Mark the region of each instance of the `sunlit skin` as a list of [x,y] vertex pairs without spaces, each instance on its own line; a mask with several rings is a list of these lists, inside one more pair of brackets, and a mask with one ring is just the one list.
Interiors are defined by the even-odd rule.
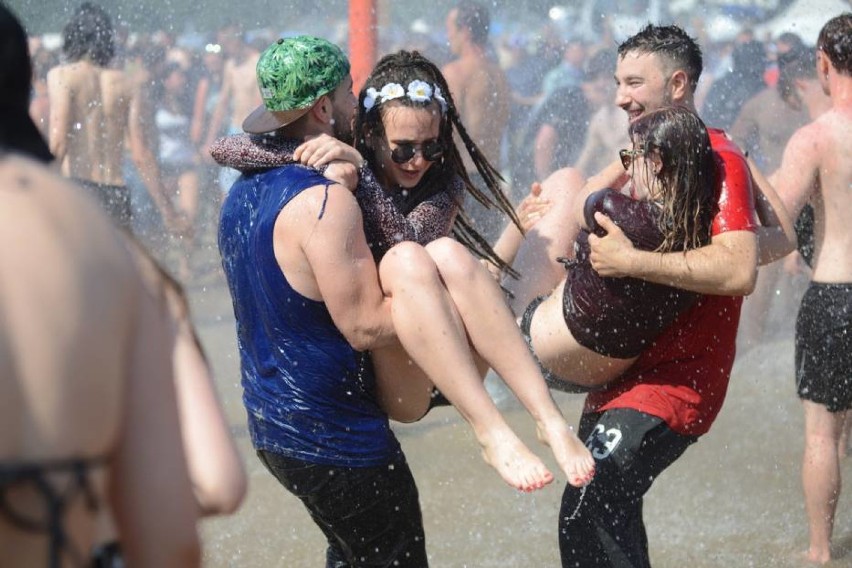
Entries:
[[[378,166],[376,174],[382,186],[388,188],[413,189],[433,164],[422,157],[422,147],[425,142],[437,141],[440,131],[440,121],[441,117],[439,105],[433,102],[429,106],[421,108],[407,107],[393,100],[384,105],[382,118],[385,134],[383,139],[370,141],[375,152]],[[412,159],[402,164],[395,163],[391,157],[391,151],[400,144],[413,144],[418,150]]]
[[635,52],[627,52],[624,56],[618,58],[615,72],[616,94],[615,103],[626,112],[631,123],[647,113],[677,102],[673,96],[674,88],[671,84],[672,75],[668,74],[666,66],[656,54],[646,54]]

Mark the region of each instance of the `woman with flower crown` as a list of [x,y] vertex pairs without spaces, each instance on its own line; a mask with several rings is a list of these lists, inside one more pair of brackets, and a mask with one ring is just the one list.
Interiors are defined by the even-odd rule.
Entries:
[[[483,385],[484,370],[490,366],[500,375],[537,422],[539,438],[550,447],[572,486],[590,481],[595,465],[587,449],[572,431],[556,405],[506,303],[503,291],[476,256],[504,266],[486,241],[472,228],[460,206],[465,190],[482,202],[499,208],[517,223],[517,217],[499,185],[499,176],[464,130],[440,69],[417,52],[398,51],[381,59],[360,92],[354,126],[355,148],[327,135],[301,144],[245,135],[217,141],[210,152],[220,164],[245,171],[297,162],[324,169],[331,162],[347,161],[358,166],[359,179],[354,191],[362,210],[365,234],[378,264],[382,288],[391,299],[394,325],[404,349],[399,346],[371,351],[377,378],[379,402],[391,418],[404,422],[418,421],[434,405],[438,391],[454,405],[473,428],[485,458],[511,486],[524,490],[538,489],[553,480],[551,473],[506,424]],[[426,323],[404,308],[419,301],[406,290],[412,278],[417,278],[442,299],[441,308]],[[471,185],[452,135],[456,131],[487,185],[490,196]]]

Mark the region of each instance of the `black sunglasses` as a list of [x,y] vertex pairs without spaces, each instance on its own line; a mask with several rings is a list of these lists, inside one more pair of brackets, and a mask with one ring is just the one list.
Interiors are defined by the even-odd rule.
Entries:
[[625,170],[629,170],[630,167],[635,158],[639,157],[644,155],[644,150],[640,149],[633,150],[627,149],[620,149],[619,152],[619,156],[622,164]]
[[444,150],[443,144],[440,141],[435,140],[426,142],[419,146],[412,143],[401,143],[391,150],[391,159],[398,164],[405,164],[414,158],[415,154],[419,151],[424,160],[431,162],[435,162],[443,156]]

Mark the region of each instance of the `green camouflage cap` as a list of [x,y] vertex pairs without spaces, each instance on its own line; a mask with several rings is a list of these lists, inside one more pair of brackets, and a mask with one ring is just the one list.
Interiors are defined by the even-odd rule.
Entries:
[[263,104],[250,114],[243,123],[243,130],[250,133],[261,133],[270,132],[291,123],[308,112],[318,98],[335,90],[345,77],[349,75],[350,67],[348,60],[340,48],[324,39],[311,36],[298,36],[279,40],[266,49],[261,55],[256,66],[256,73]]

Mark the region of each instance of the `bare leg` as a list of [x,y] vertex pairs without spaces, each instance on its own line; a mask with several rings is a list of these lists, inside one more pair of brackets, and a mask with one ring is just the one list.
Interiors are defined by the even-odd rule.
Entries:
[[576,219],[576,198],[585,183],[580,170],[565,168],[555,172],[542,183],[543,191],[542,196],[550,200],[553,206],[528,232],[518,251],[513,267],[522,274],[519,280],[508,278],[502,283],[514,296],[510,301],[510,306],[517,317],[535,297],[551,292],[564,276],[564,267],[555,260],[559,257],[573,257],[573,243],[580,229]]
[[[441,280],[434,262],[424,248],[414,243],[401,243],[386,254],[379,267],[383,289],[392,299],[392,316],[398,338],[410,358],[434,383],[470,424],[482,448],[484,458],[508,484],[522,491],[539,489],[552,481],[553,477],[546,467],[519,439],[504,420],[485,389],[471,351],[465,331],[451,298]],[[414,391],[410,393],[396,383],[407,380],[413,369],[398,352],[392,357],[382,351],[374,353],[380,391],[385,391],[382,400],[403,398],[395,403],[396,408],[412,407],[425,410],[428,400],[422,376],[415,371]],[[394,357],[401,368],[391,369]],[[404,399],[406,394],[412,394],[411,400]]]
[[844,417],[839,440],[838,443],[838,456],[839,460],[844,460],[847,456],[849,452],[850,436],[850,430],[852,430],[852,412],[848,411],[843,412]]
[[476,351],[503,379],[536,421],[540,439],[551,447],[558,462],[572,485],[579,486],[589,481],[593,473],[594,463],[589,452],[570,428],[553,400],[538,366],[521,334],[507,305],[502,291],[495,283],[486,269],[470,255],[462,245],[451,239],[439,239],[425,247],[435,261],[442,279],[463,322],[471,343]]
[[191,276],[191,257],[194,250],[196,241],[198,208],[199,202],[199,181],[197,172],[192,168],[180,174],[177,181],[177,204],[180,211],[186,215],[190,222],[191,228],[188,234],[181,235],[180,240],[179,271],[184,282],[188,281]]
[[530,333],[534,352],[543,365],[554,375],[574,385],[591,388],[602,386],[616,378],[629,368],[636,359],[617,359],[599,354],[579,344],[573,336],[565,322],[562,308],[565,280],[563,279],[549,297],[538,306],[533,317]]
[[811,562],[825,563],[831,560],[830,542],[832,534],[836,507],[841,488],[841,480],[838,456],[838,446],[844,413],[831,413],[822,405],[804,399],[805,431],[805,446],[803,459],[802,476],[806,510],[809,523],[809,548],[805,557]]

